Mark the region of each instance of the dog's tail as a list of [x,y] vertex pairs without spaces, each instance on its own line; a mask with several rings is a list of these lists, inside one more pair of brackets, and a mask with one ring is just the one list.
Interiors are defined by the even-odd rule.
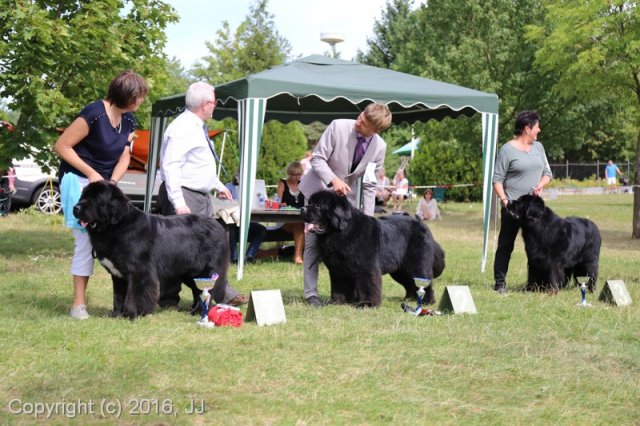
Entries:
[[443,273],[445,266],[445,252],[438,243],[434,241],[435,245],[434,249],[433,270],[433,278],[437,278]]

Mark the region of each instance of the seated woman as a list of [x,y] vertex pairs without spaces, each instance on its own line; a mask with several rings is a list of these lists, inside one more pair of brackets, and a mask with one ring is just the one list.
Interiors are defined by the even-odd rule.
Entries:
[[[287,178],[279,181],[277,188],[277,193],[282,207],[293,207],[300,208],[304,206],[304,196],[300,191],[298,187],[303,171],[303,167],[299,161],[292,161],[287,168]],[[293,235],[294,243],[294,262],[297,264],[303,264],[304,237],[304,223],[285,223],[282,228]]]
[[433,191],[430,189],[426,189],[423,193],[423,198],[421,198],[417,206],[416,217],[422,220],[434,220],[441,217],[439,209],[437,205],[437,201],[433,197]]
[[394,204],[392,209],[396,212],[402,211],[404,199],[408,197],[408,193],[409,185],[408,180],[405,178],[403,169],[398,169],[395,177],[393,183],[394,189],[391,194],[392,199]]
[[390,187],[390,183],[389,179],[385,175],[385,171],[382,167],[377,174],[376,199],[375,205],[385,206],[390,198],[391,196]]

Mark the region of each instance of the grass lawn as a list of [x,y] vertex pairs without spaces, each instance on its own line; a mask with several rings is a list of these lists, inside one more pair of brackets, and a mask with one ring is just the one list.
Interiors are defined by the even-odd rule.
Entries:
[[[108,318],[112,302],[111,278],[98,264],[88,290],[90,320],[76,321],[67,316],[72,290],[69,269],[73,246],[71,231],[62,227],[61,220],[25,211],[0,219],[0,283],[4,302],[0,307],[0,424],[32,424],[37,420],[66,425],[74,418],[78,424],[262,424],[636,424],[640,419],[640,241],[631,239],[632,196],[627,193],[595,196],[562,196],[548,203],[558,214],[587,216],[599,226],[603,238],[597,294],[587,296],[593,308],[577,308],[581,292],[573,287],[554,296],[521,292],[526,279],[526,259],[520,237],[511,261],[507,295],[501,297],[492,291],[492,254],[485,273],[480,273],[482,224],[480,204],[447,203],[444,219],[429,225],[446,252],[448,264],[442,277],[434,281],[438,301],[446,285],[469,285],[478,314],[416,318],[400,311],[404,289],[385,276],[383,305],[378,309],[358,310],[348,306],[308,307],[303,302],[302,267],[286,262],[264,262],[245,266],[244,280],[237,282],[231,269],[232,285],[240,291],[281,289],[288,323],[266,328],[247,323],[241,328],[204,329],[195,325],[196,319],[184,312],[162,311],[135,321]],[[630,307],[612,307],[596,300],[606,279],[623,279],[634,302]],[[322,266],[320,280],[321,298],[329,297],[328,275]],[[182,291],[184,309],[190,304],[190,291]]]

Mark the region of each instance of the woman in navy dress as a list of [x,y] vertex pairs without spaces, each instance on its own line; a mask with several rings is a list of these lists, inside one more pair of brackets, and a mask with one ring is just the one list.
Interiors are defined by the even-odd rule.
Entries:
[[[115,184],[121,179],[129,166],[130,154],[130,145],[136,129],[136,120],[132,113],[137,110],[147,95],[148,88],[144,78],[129,70],[123,72],[111,81],[105,99],[95,101],[82,109],[76,119],[65,130],[54,145],[54,149],[61,159],[59,174],[60,182],[67,172],[76,175],[82,187],[92,182],[108,180]],[[89,279],[93,272],[94,260],[92,256],[92,247],[87,233],[77,229],[73,229],[75,241],[74,253],[71,268],[74,290],[74,300],[69,314],[75,319],[84,319],[89,317],[86,308],[86,291]]]

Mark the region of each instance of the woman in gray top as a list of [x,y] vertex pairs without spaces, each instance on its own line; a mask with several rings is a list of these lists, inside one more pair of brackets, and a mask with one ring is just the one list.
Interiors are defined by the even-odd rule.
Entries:
[[516,200],[521,196],[527,194],[541,196],[543,187],[551,181],[552,175],[543,145],[536,140],[540,131],[539,122],[540,118],[537,113],[530,111],[523,111],[517,115],[514,131],[514,138],[502,146],[498,153],[492,180],[494,190],[501,203],[501,227],[498,239],[498,247],[495,255],[494,266],[495,291],[502,294],[506,292],[506,284],[505,280],[511,255],[519,228],[519,223],[507,213],[505,208],[510,200]]

